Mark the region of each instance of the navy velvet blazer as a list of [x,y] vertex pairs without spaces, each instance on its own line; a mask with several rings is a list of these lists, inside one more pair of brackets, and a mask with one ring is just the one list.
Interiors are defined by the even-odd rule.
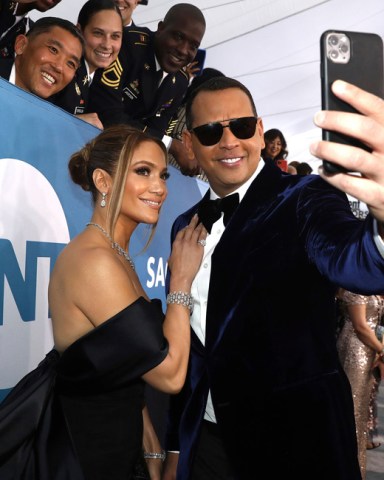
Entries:
[[152,134],[160,138],[167,133],[171,119],[182,102],[189,83],[187,74],[181,70],[174,74],[168,74],[159,87],[156,68],[154,41],[154,33],[146,27],[124,29],[123,45],[117,59],[109,68],[96,73],[91,85],[88,111],[97,113],[105,126],[117,123],[131,123],[140,128],[147,127]]
[[[225,447],[239,479],[257,478],[263,465],[267,464],[269,480],[292,477],[296,480],[356,480],[361,478],[358,465],[353,406],[349,383],[340,365],[335,344],[335,308],[334,295],[337,286],[365,294],[382,293],[384,289],[384,261],[373,241],[373,220],[369,215],[365,221],[357,220],[352,214],[346,196],[326,183],[318,175],[298,176],[288,175],[268,162],[250,187],[228,224],[213,254],[206,320],[206,341],[204,347],[193,332],[188,376],[183,391],[171,399],[167,436],[167,449],[180,450],[178,480],[188,480],[209,389]],[[172,237],[187,224],[197,209],[197,204],[174,221]]]

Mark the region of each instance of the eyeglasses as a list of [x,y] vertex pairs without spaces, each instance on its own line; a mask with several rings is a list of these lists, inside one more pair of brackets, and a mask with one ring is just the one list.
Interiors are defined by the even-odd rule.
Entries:
[[227,120],[228,124],[223,126],[221,122],[212,122],[191,129],[190,131],[194,133],[203,146],[212,146],[218,143],[222,137],[225,128],[229,127],[232,133],[239,139],[249,139],[255,134],[257,121],[257,117],[243,117]]

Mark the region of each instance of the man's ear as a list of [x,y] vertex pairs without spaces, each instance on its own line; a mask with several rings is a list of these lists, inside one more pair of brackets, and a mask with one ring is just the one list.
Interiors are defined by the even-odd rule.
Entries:
[[21,34],[17,36],[15,40],[14,47],[16,55],[21,55],[24,51],[28,44],[28,40],[27,36]]
[[159,21],[157,29],[157,31],[161,31],[164,27],[164,23],[163,21]]
[[256,128],[260,136],[261,140],[260,145],[261,149],[265,148],[264,133],[264,129],[262,119],[259,117],[258,119]]
[[182,132],[182,141],[185,146],[186,149],[189,157],[192,158],[194,157],[194,154],[192,146],[192,139],[191,132],[187,131],[189,130],[184,129]]

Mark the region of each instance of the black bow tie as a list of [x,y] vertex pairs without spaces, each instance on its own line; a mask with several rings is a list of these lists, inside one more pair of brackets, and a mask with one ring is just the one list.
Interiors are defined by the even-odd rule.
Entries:
[[198,211],[198,215],[200,220],[210,234],[212,226],[221,216],[221,213],[224,212],[224,216],[223,220],[225,226],[237,207],[239,203],[239,193],[235,193],[223,198],[219,198],[215,200],[208,200],[200,204]]

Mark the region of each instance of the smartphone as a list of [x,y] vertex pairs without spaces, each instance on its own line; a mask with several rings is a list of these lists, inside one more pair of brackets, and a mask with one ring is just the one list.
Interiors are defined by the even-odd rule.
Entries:
[[199,76],[201,75],[203,70],[206,57],[206,50],[204,49],[199,48],[193,61],[194,62],[198,61],[195,68],[199,68],[199,71],[195,73],[195,76]]
[[[322,110],[335,110],[347,112],[357,112],[354,108],[339,99],[331,92],[331,84],[338,79],[344,80],[384,99],[383,49],[383,41],[379,35],[371,33],[356,32],[340,30],[327,30],[321,35],[320,44],[321,88]],[[323,140],[331,141],[359,147],[369,151],[368,147],[358,140],[333,131],[323,130],[322,135]],[[344,168],[328,161],[323,161],[323,166],[326,172],[330,173],[347,172]]]

